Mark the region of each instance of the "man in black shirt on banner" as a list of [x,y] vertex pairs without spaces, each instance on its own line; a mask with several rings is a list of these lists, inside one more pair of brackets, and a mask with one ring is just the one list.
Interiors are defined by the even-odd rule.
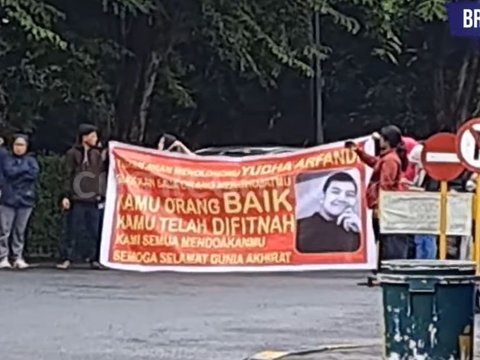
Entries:
[[318,212],[307,218],[297,220],[297,237],[296,242],[298,251],[302,253],[356,252],[360,246],[360,221],[355,207],[358,201],[358,186],[353,178],[350,174],[343,172],[339,172],[330,176],[325,182],[322,189],[323,195],[322,206]]

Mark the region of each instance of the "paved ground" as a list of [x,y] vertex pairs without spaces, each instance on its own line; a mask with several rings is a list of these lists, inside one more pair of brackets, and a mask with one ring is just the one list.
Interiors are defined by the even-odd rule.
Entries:
[[[0,312],[3,329],[0,333],[0,347],[3,360],[99,360],[243,360],[246,356],[262,350],[283,350],[314,347],[323,344],[356,343],[361,344],[380,343],[381,329],[380,290],[355,285],[364,277],[360,274],[335,273],[235,275],[143,274],[107,271],[90,271],[74,270],[67,273],[53,270],[37,269],[24,272],[0,272]],[[340,353],[317,355],[303,359],[369,360],[380,359],[380,348],[374,346],[367,349]]]
[[[242,360],[248,355],[264,349],[285,349],[315,346],[319,344],[358,343],[378,341],[380,331],[379,290],[356,286],[360,276],[319,273],[312,274],[240,275],[210,275],[142,274],[105,271],[97,272],[74,270],[67,273],[37,269],[22,273],[9,271],[0,273],[0,312],[4,329],[0,335],[1,360],[87,360],[91,359],[134,360]],[[370,359],[365,355],[362,360]]]
[[[74,270],[67,273],[50,270],[35,269],[27,272],[0,272],[0,311],[2,322],[0,345],[2,360],[241,360],[258,351],[313,347],[324,344],[355,343],[380,343],[381,326],[380,291],[355,285],[362,279],[362,275],[324,273],[259,275],[215,275],[143,274],[102,271],[98,272]],[[377,360],[381,358],[379,345],[362,350],[306,357],[301,360]]]
[[3,328],[0,334],[0,349],[3,360],[244,360],[247,356],[263,350],[284,350],[314,347],[327,344],[378,344],[362,350],[320,354],[300,358],[304,360],[381,360],[381,290],[357,286],[358,282],[365,278],[362,274],[340,273],[217,275],[171,274],[144,274],[108,271],[75,270],[67,272],[34,268],[26,272],[0,272],[0,312]]

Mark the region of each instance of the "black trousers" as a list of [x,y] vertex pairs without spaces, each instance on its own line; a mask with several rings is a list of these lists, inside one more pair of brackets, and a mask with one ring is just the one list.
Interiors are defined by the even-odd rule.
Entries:
[[72,208],[65,214],[64,223],[64,235],[60,247],[60,255],[62,261],[74,261],[74,251],[79,243],[85,250],[85,257],[92,261],[98,261],[99,257],[100,243],[100,230],[101,212],[98,208],[98,203],[82,202],[72,202]]
[[380,224],[378,218],[372,218],[372,225],[375,238],[377,245],[379,248],[377,259],[377,267],[375,272],[381,271],[381,262],[384,261],[389,260],[408,259],[410,243],[409,235],[399,234],[380,234]]

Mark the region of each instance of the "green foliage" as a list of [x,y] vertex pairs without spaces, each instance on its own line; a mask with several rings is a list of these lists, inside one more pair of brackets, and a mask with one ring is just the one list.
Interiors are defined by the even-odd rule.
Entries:
[[446,4],[449,2],[446,0],[423,0],[418,2],[418,5],[416,6],[415,13],[420,19],[427,22],[431,22],[436,20],[447,21]]
[[[324,110],[327,138],[332,139],[363,134],[391,121],[422,136],[445,125],[453,127],[470,115],[480,113],[480,91],[478,50],[469,43],[448,37],[445,6],[448,0],[190,0],[0,0],[0,131],[30,130],[38,135],[34,142],[41,147],[63,151],[72,140],[78,123],[85,121],[98,123],[105,136],[130,141],[155,141],[161,131],[171,131],[183,136],[192,144],[233,143],[281,143],[304,144],[313,134],[311,94],[312,60],[316,57],[322,59]],[[61,188],[61,157],[47,156],[40,159],[43,170],[39,186],[39,201],[30,229],[30,251],[40,254],[55,252],[61,228],[57,202]],[[321,15],[321,45],[313,44],[312,25],[315,10]]]
[[447,0],[417,0],[413,1],[395,0],[353,0],[354,5],[363,6],[363,14],[362,19],[369,34],[378,40],[380,45],[374,49],[373,54],[378,56],[395,64],[398,64],[399,57],[405,50],[405,45],[403,39],[407,33],[413,29],[417,29],[424,23],[439,21],[443,22],[447,20],[446,8]]
[[103,0],[103,7],[104,11],[109,12],[111,11],[115,16],[125,17],[127,13],[128,14],[136,15],[141,14],[148,14],[155,9],[154,1],[148,0]]
[[56,255],[63,228],[62,227],[62,216],[59,205],[63,189],[63,161],[62,157],[54,155],[44,155],[37,158],[41,170],[38,185],[37,195],[38,199],[30,223],[27,238],[27,250],[30,256],[41,257],[52,257]]
[[67,42],[52,29],[57,20],[64,18],[64,14],[46,2],[41,0],[0,0],[0,9],[3,9],[5,21],[12,21],[24,30],[28,36],[38,41],[47,41],[62,49],[67,48]]
[[[445,0],[237,0],[89,0],[75,1],[53,0],[0,0],[0,130],[26,129],[41,133],[41,145],[61,151],[71,142],[78,122],[89,121],[97,123],[106,135],[122,140],[154,142],[161,131],[170,131],[185,137],[190,144],[275,143],[302,145],[313,135],[311,93],[312,61],[316,56],[323,60],[322,67],[325,129],[329,140],[365,134],[387,123],[396,123],[412,134],[423,136],[443,126],[454,127],[469,116],[480,113],[480,91],[478,50],[469,43],[450,39],[446,23]],[[39,188],[39,202],[31,224],[29,250],[37,254],[54,254],[61,232],[61,217],[57,203],[61,189],[61,157],[41,157],[42,173]],[[321,45],[313,44],[312,25],[315,10],[321,16]]]
[[310,77],[314,75],[311,63],[313,56],[318,56],[324,60],[328,54],[328,49],[324,47],[318,47],[313,44],[312,33],[312,23],[314,11],[319,11],[324,17],[329,18],[351,33],[357,33],[360,27],[359,23],[352,17],[342,13],[325,1],[311,1],[307,0],[297,1],[279,0],[274,2],[249,0],[226,2],[215,0],[203,0],[202,5],[202,17],[204,22],[203,33],[209,39],[210,45],[217,52],[221,59],[226,61],[236,70],[246,74],[253,73],[265,84],[273,85],[283,66],[296,70],[301,74]]
[[[20,128],[43,134],[44,139],[55,133],[55,138],[42,141],[42,146],[61,150],[71,141],[78,122],[89,121],[99,124],[105,136],[128,141],[154,141],[162,131],[175,131],[199,142],[232,141],[279,141],[300,121],[311,125],[311,79],[313,75],[312,60],[317,57],[323,60],[324,89],[326,118],[334,118],[327,129],[335,139],[351,130],[356,131],[394,119],[410,126],[417,121],[443,122],[449,118],[461,118],[480,109],[475,58],[463,45],[445,42],[446,0],[240,0],[236,1],[214,0],[88,0],[82,1],[46,0],[0,0],[0,130],[11,131]],[[321,16],[321,45],[313,44],[312,27],[314,11]],[[313,134],[311,128],[305,125],[292,142],[302,143]],[[436,87],[445,89],[440,97],[434,90],[433,78]],[[454,105],[438,99],[453,99]],[[473,75],[466,79],[465,68]]]
[[[360,34],[361,28],[377,37],[383,46],[376,53],[395,60],[402,48],[393,14],[400,10],[407,14],[398,0],[375,2],[371,0],[301,0],[297,1],[243,0],[236,1],[208,0],[163,1],[157,0],[95,0],[67,2],[59,0],[0,0],[1,12],[11,22],[0,25],[0,99],[0,126],[7,130],[21,128],[34,131],[51,121],[68,121],[71,128],[81,121],[95,121],[107,134],[121,139],[136,140],[155,136],[171,118],[181,118],[189,127],[195,118],[208,116],[204,104],[221,101],[237,102],[238,113],[244,107],[238,99],[243,97],[233,81],[261,87],[264,94],[276,88],[283,75],[291,71],[305,79],[313,77],[312,60],[317,57],[325,61],[335,49],[335,43],[318,45],[313,43],[312,26],[314,12],[320,13],[323,25],[332,24],[338,33]],[[418,12],[425,18],[436,15],[439,9],[419,4]],[[72,118],[63,120],[64,111]]]

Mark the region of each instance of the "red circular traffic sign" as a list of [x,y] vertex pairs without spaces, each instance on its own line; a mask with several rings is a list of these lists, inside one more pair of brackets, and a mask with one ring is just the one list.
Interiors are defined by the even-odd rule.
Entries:
[[480,172],[480,118],[476,118],[468,121],[457,131],[457,153],[462,164],[467,168],[475,172]]
[[439,181],[450,181],[455,179],[464,171],[464,167],[461,162],[457,154],[457,136],[452,133],[439,133],[432,136],[425,141],[421,156],[422,164],[428,175],[433,179]]

